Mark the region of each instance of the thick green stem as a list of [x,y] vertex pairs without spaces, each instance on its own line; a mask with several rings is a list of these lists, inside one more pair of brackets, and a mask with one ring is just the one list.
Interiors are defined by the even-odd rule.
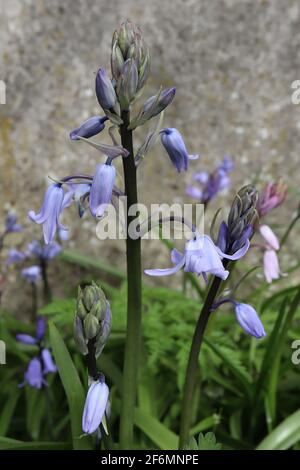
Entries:
[[[128,216],[127,223],[126,255],[127,263],[127,329],[123,373],[123,389],[120,422],[120,449],[124,450],[132,448],[133,442],[134,414],[134,409],[136,400],[141,332],[141,242],[140,238],[135,240],[130,238],[128,231],[131,222],[135,216]],[[133,205],[138,203],[136,173],[136,167],[134,158],[132,136],[132,131],[127,129],[130,122],[130,117],[129,112],[123,112],[122,117],[123,123],[120,127],[122,146],[129,151],[129,156],[123,159],[123,163],[125,184],[125,191],[127,198],[127,210]]]
[[189,433],[192,419],[194,396],[196,380],[198,375],[198,359],[202,343],[205,330],[211,311],[215,299],[218,293],[220,285],[222,281],[220,278],[215,277],[208,292],[195,329],[190,351],[184,384],[180,426],[179,445],[179,449],[182,449],[189,439]]

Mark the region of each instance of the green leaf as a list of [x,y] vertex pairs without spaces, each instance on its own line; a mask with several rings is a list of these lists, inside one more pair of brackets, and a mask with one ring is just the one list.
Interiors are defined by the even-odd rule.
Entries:
[[231,349],[221,346],[217,346],[211,342],[206,338],[204,338],[205,344],[218,356],[222,359],[229,369],[235,376],[238,380],[240,384],[249,397],[251,396],[251,386],[250,379],[249,375],[237,356]]
[[60,259],[67,262],[81,266],[88,269],[93,268],[100,271],[111,275],[119,279],[124,280],[126,277],[125,273],[109,264],[103,262],[89,257],[72,250],[68,250],[64,249],[60,255]]
[[263,440],[256,448],[258,450],[284,450],[288,449],[298,442],[300,441],[300,409],[287,418],[280,424],[267,436]]
[[136,426],[140,428],[160,449],[165,450],[175,450],[178,448],[178,444],[179,440],[177,435],[164,426],[163,424],[153,417],[142,410],[136,407],[135,412],[135,418],[134,416]]
[[194,437],[190,439],[189,443],[184,448],[184,450],[221,450],[222,446],[220,443],[217,443],[215,435],[213,432],[209,432],[205,434],[201,433],[200,432],[198,439],[198,444]]
[[4,437],[0,437],[0,450],[56,450],[71,449],[73,444],[66,442],[36,442],[38,441],[26,442],[20,441],[13,439]]
[[9,397],[2,409],[0,420],[0,436],[5,436],[8,430],[10,423],[12,417],[19,398],[21,393],[20,389],[16,388],[14,391]]
[[210,428],[212,428],[216,426],[220,423],[221,418],[220,415],[215,414],[211,416],[202,420],[191,429],[190,434],[193,435],[197,434]]
[[76,450],[93,448],[91,438],[88,436],[82,436],[81,418],[84,405],[85,395],[83,387],[71,357],[59,332],[55,325],[49,321],[50,340],[55,360],[59,373],[67,398],[70,412],[71,426],[73,441],[73,448]]
[[45,391],[42,389],[35,389],[30,387],[26,387],[26,421],[27,429],[30,435],[33,440],[37,440],[39,437],[42,420],[44,416],[45,406]]

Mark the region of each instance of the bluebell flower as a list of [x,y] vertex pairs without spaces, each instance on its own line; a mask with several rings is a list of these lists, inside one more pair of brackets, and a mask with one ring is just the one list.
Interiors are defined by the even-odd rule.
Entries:
[[55,373],[57,372],[57,368],[54,362],[51,354],[48,348],[43,348],[41,352],[41,358],[43,366],[43,373],[44,375],[50,373]]
[[21,272],[22,277],[24,277],[28,282],[33,283],[37,283],[37,282],[40,278],[41,274],[41,270],[40,266],[34,265],[23,269]]
[[16,337],[17,341],[21,342],[25,344],[32,345],[37,344],[42,341],[45,335],[46,329],[46,322],[44,318],[42,317],[38,317],[36,324],[36,333],[34,338],[33,336],[26,334],[17,334]]
[[258,316],[258,315],[254,308],[250,305],[242,303],[234,302],[235,308],[236,319],[239,324],[245,332],[259,339],[267,335],[266,334],[264,328],[261,321]]
[[181,135],[177,129],[173,128],[165,128],[160,131],[161,137],[161,141],[167,152],[173,164],[179,173],[184,170],[185,172],[188,168],[188,163],[189,159],[197,159],[199,155],[188,155],[185,144]]
[[[29,211],[28,215],[31,220],[38,224],[42,224],[43,226],[44,239],[46,244],[49,244],[54,238],[57,228],[65,228],[60,224],[59,218],[64,208],[69,202],[69,200],[64,199],[64,191],[61,185],[56,183],[49,186],[45,194],[44,199],[42,206],[40,210],[37,214],[33,211]],[[68,192],[66,196],[68,199]]]
[[14,264],[23,262],[26,258],[26,254],[14,248],[13,248],[9,250],[8,253],[6,261],[6,265]]
[[31,387],[38,389],[41,389],[43,385],[46,385],[46,382],[43,376],[42,367],[41,363],[39,358],[35,357],[30,361],[27,369],[24,375],[25,380],[23,384],[20,385],[22,386],[26,384],[27,384]]
[[16,215],[12,212],[9,212],[6,217],[5,222],[5,233],[21,232],[23,229],[23,227],[17,223],[17,219]]
[[230,179],[228,174],[234,167],[234,166],[229,156],[225,156],[222,163],[211,173],[205,172],[195,173],[193,179],[201,185],[201,189],[197,187],[193,186],[188,186],[186,190],[186,194],[191,197],[198,200],[202,203],[206,204],[210,201],[217,196],[218,193],[230,186]]
[[89,138],[100,133],[105,127],[105,122],[108,118],[106,116],[102,117],[98,116],[93,116],[85,121],[85,122],[78,127],[74,129],[70,132],[70,139],[73,140],[79,140],[78,136],[84,137],[85,138]]
[[82,421],[82,428],[84,433],[90,434],[96,431],[100,425],[105,413],[106,408],[108,403],[109,393],[109,389],[103,380],[99,380],[92,383],[89,388],[86,399],[83,412]]
[[237,260],[243,257],[247,252],[250,246],[250,239],[253,233],[253,227],[250,225],[245,228],[241,236],[232,243],[231,244],[229,240],[228,225],[223,221],[220,226],[217,241],[217,246],[219,250],[220,255],[224,258],[231,260]]
[[58,231],[58,236],[61,241],[67,241],[69,238],[69,231],[65,229],[61,228],[59,228]]
[[29,242],[27,249],[29,254],[37,257],[41,260],[48,260],[52,259],[58,255],[61,252],[62,248],[56,241],[52,242],[47,245],[45,245],[35,240],[33,240],[30,244]]
[[211,274],[224,280],[228,277],[229,273],[223,266],[220,255],[217,248],[211,239],[206,235],[202,236],[198,236],[193,240],[187,241],[184,254],[179,253],[176,249],[172,249],[171,256],[172,261],[175,265],[174,267],[166,269],[158,269],[146,270],[145,273],[152,276],[161,276],[174,274],[183,267],[185,272],[190,272],[195,273],[198,275],[202,274],[206,280],[207,274]]
[[95,86],[97,98],[100,105],[104,109],[108,110],[114,107],[116,103],[117,99],[115,91],[111,81],[106,72],[103,68],[100,68],[97,73],[96,78],[96,82]]
[[114,184],[116,176],[116,171],[114,166],[106,163],[97,165],[95,174],[93,180],[90,193],[90,208],[91,214],[95,217],[101,217],[104,213],[107,206],[110,202],[112,197]]

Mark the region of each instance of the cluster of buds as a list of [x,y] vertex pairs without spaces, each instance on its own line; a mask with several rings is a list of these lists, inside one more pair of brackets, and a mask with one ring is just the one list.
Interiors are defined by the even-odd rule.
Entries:
[[148,47],[144,43],[140,30],[128,20],[121,24],[119,29],[114,32],[112,41],[111,56],[111,66],[112,76],[115,83],[115,87],[121,109],[128,109],[132,101],[139,96],[147,80],[150,69],[150,56]]
[[88,343],[91,341],[94,347],[96,358],[100,355],[106,343],[110,333],[111,323],[111,313],[109,304],[102,289],[93,282],[92,285],[86,286],[83,290],[79,287],[76,312],[74,323],[74,334],[75,342],[80,352],[84,355],[88,354]]
[[272,183],[268,183],[263,189],[258,199],[257,206],[257,211],[260,217],[267,215],[271,210],[277,207],[285,200],[287,193],[287,186],[282,179],[279,179],[278,182]]
[[256,207],[258,195],[257,191],[255,187],[251,185],[248,185],[239,190],[235,197],[230,210],[228,218],[228,240],[230,245],[241,239],[249,230],[253,231],[253,226],[257,218],[257,214]]

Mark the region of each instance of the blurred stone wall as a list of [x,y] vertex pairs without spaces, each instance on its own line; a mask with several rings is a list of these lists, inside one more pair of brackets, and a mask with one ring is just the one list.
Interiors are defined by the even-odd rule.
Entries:
[[[191,163],[189,174],[177,176],[159,143],[139,169],[140,200],[148,202],[191,202],[184,194],[185,186],[191,179],[192,170],[206,170],[217,164],[225,153],[233,157],[236,164],[231,191],[213,203],[211,213],[231,197],[235,189],[254,178],[260,183],[282,174],[290,186],[290,198],[286,209],[282,209],[280,217],[288,222],[299,198],[299,157],[300,107],[291,103],[291,83],[300,77],[300,9],[298,0],[70,0],[0,0],[0,79],[5,81],[7,88],[7,104],[0,106],[0,163],[1,211],[10,206],[14,206],[27,231],[15,241],[20,245],[40,234],[39,228],[26,221],[27,209],[39,209],[48,175],[59,176],[77,171],[92,172],[100,156],[82,143],[69,143],[68,132],[88,117],[100,112],[94,94],[94,76],[99,66],[109,67],[109,51],[112,32],[123,19],[130,18],[140,26],[151,50],[152,60],[152,77],[144,94],[150,97],[161,85],[177,87],[176,99],[166,114],[164,124],[169,127],[176,127],[184,134],[189,152],[201,154],[201,160]],[[64,220],[70,227],[70,246],[124,267],[124,247],[121,241],[100,242],[95,236],[95,221],[87,217],[81,222],[77,218],[75,209],[65,214]],[[170,257],[159,242],[144,242],[145,253],[144,262],[149,266],[167,266]],[[17,301],[9,290],[6,297],[8,304],[22,303],[22,283]],[[146,130],[138,130],[136,139],[137,145],[141,143]]]

